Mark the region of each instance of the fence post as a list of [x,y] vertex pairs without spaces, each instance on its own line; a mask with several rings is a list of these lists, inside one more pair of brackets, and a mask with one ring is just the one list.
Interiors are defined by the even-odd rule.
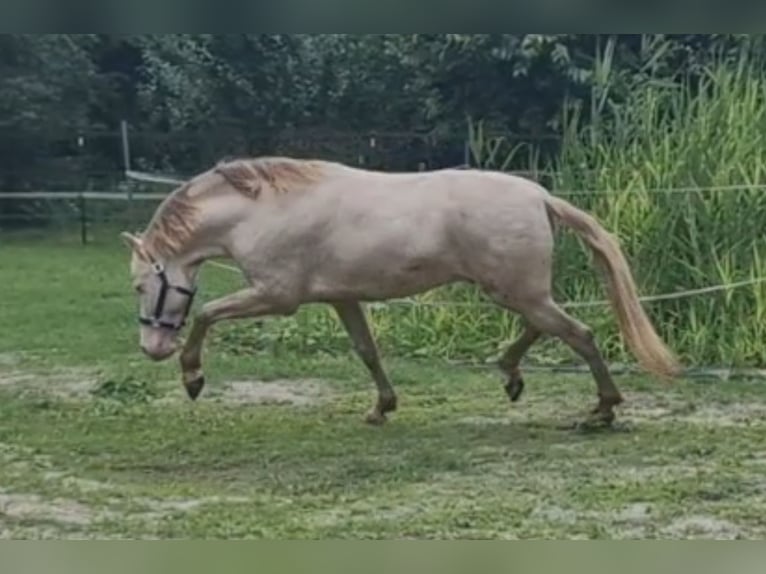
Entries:
[[[121,120],[121,134],[123,158],[124,170],[126,174],[131,168],[130,144],[128,130],[128,124],[126,120]],[[128,180],[127,195],[127,213],[129,226],[132,227],[134,218],[133,193],[133,184]]]
[[81,192],[78,196],[78,201],[80,217],[80,234],[82,246],[87,244],[87,220],[86,203],[85,194]]
[[470,142],[466,139],[464,142],[464,165],[466,169],[471,168],[471,155]]

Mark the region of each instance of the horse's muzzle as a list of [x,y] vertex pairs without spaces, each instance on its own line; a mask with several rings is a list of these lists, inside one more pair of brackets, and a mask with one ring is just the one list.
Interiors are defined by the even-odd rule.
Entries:
[[155,346],[149,346],[141,345],[141,349],[145,355],[154,361],[162,361],[167,359],[175,353],[176,349],[176,344],[169,344],[171,345]]

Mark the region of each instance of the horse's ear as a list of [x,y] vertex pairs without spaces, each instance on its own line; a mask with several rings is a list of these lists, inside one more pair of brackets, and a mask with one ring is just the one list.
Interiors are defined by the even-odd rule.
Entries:
[[126,232],[121,232],[120,237],[125,244],[142,259],[149,262],[151,260],[147,253],[139,236]]
[[120,232],[120,237],[125,244],[127,246],[131,249],[136,251],[140,250],[142,246],[140,238],[128,232]]

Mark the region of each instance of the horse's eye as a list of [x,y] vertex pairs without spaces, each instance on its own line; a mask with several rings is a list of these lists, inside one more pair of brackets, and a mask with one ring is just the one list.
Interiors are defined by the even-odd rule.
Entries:
[[134,286],[135,293],[142,294],[144,291],[143,286],[142,285],[138,285]]

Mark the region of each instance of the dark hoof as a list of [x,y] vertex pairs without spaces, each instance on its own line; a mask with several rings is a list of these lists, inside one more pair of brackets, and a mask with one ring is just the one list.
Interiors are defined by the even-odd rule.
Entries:
[[523,379],[520,377],[516,379],[507,383],[505,387],[505,390],[511,402],[517,402],[522,394],[524,390],[525,386]]
[[558,426],[558,430],[571,430],[582,433],[589,433],[605,431],[612,431],[616,430],[624,432],[629,431],[629,427],[625,425],[619,424],[615,425],[616,414],[610,409],[606,410],[600,407],[593,410],[590,415],[585,420]]
[[600,418],[595,418],[591,419],[587,419],[583,421],[576,422],[573,426],[572,430],[581,433],[596,433],[611,430],[613,424],[611,420]]
[[192,401],[196,400],[200,394],[204,386],[205,382],[204,376],[201,376],[185,384],[187,394]]
[[559,430],[573,431],[577,433],[584,434],[611,433],[634,433],[636,430],[632,424],[619,421],[608,422],[604,421],[581,421],[573,424],[559,426]]
[[612,429],[612,424],[602,420],[586,419],[588,420],[575,421],[556,425],[556,430],[563,431],[569,431],[583,434],[598,433],[608,431]]
[[384,415],[388,413],[396,411],[397,407],[397,397],[394,395],[378,399],[378,405],[377,409],[380,413]]
[[365,421],[368,425],[375,426],[380,426],[384,425],[387,421],[387,417],[376,409],[372,409],[365,417]]

